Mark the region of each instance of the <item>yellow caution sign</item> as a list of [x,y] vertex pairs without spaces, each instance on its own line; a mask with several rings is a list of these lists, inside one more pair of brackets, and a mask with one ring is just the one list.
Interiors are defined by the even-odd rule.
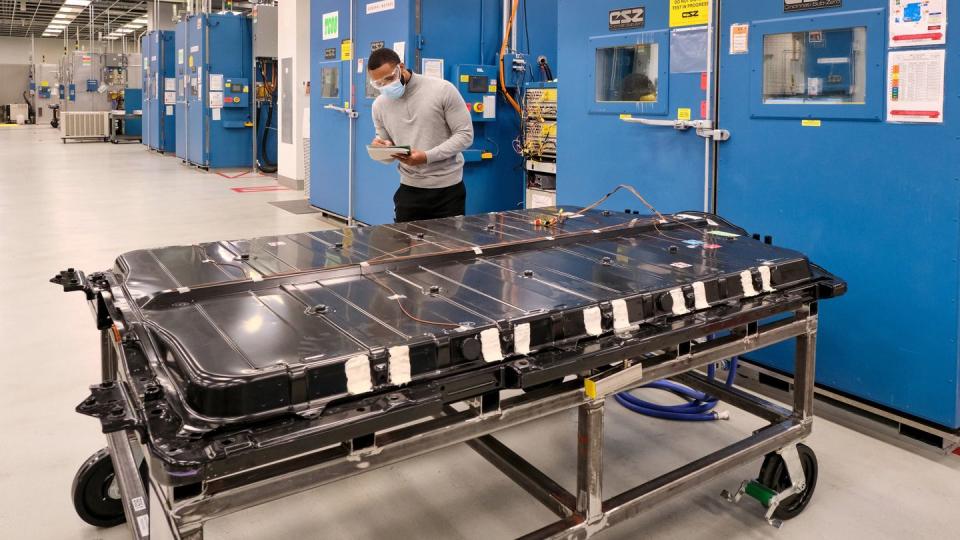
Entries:
[[352,41],[348,39],[341,41],[341,61],[347,61],[352,60]]
[[677,116],[678,120],[691,120],[692,116],[692,110],[689,108],[677,108]]
[[822,120],[805,119],[800,123],[804,127],[821,127],[822,123]]
[[709,0],[670,0],[670,8],[669,23],[670,27],[678,27],[708,24],[710,14],[709,11]]
[[460,82],[464,83],[469,82],[469,75],[461,75],[460,78]]

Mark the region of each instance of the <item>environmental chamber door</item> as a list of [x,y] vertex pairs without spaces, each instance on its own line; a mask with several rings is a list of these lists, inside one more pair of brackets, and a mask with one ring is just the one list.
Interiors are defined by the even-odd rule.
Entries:
[[[559,69],[561,76],[558,94],[558,202],[562,205],[589,205],[619,184],[633,184],[654,207],[663,212],[702,210],[711,206],[713,173],[710,167],[715,142],[699,135],[697,127],[706,127],[713,113],[710,103],[711,81],[709,0],[702,1],[703,6],[682,11],[671,10],[674,2],[649,2],[632,6],[619,0],[559,0]],[[606,204],[608,208],[630,208],[649,213],[640,201],[622,192]]]
[[[952,428],[958,428],[957,266],[960,184],[954,159],[960,134],[956,94],[960,91],[959,36],[951,32],[944,45],[918,35],[942,35],[947,13],[936,13],[946,2],[847,0],[833,2],[722,0],[719,107],[721,125],[733,135],[718,151],[718,213],[753,232],[772,236],[774,243],[798,249],[849,282],[849,293],[820,311],[817,378],[820,385]],[[793,370],[793,350],[784,346],[752,357],[785,373]],[[950,2],[950,17],[960,17],[960,3]]]
[[318,0],[311,5],[311,28],[310,151],[310,205],[345,218],[351,218],[350,198],[351,124],[354,120],[349,115],[353,102],[350,92],[350,61],[344,57],[350,53],[349,34],[350,1],[346,0]]

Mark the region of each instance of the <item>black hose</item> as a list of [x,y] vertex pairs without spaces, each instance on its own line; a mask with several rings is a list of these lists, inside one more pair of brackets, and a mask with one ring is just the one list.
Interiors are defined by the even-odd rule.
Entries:
[[[275,173],[278,169],[277,164],[269,162],[267,158],[267,147],[269,130],[273,120],[273,105],[272,101],[268,103],[268,110],[266,123],[264,125],[263,135],[261,141],[261,150],[260,155],[257,160],[257,167],[261,172],[268,173]],[[258,107],[257,115],[259,125],[260,107]]]
[[36,112],[33,104],[30,100],[27,91],[24,91],[22,95],[25,102],[28,106],[28,113],[27,124],[36,124]]

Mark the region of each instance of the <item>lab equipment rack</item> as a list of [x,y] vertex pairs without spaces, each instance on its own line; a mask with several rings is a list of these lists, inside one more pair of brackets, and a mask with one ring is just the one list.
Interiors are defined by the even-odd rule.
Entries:
[[[67,290],[84,292],[101,335],[102,380],[76,410],[99,419],[109,444],[83,464],[74,481],[74,503],[83,519],[102,526],[127,522],[132,538],[150,538],[150,485],[155,490],[163,516],[176,538],[202,540],[205,521],[460,443],[467,444],[557,515],[558,520],[523,538],[585,538],[632,517],[649,506],[748,461],[765,456],[760,474],[726,497],[735,502],[745,493],[763,502],[772,525],[801,513],[814,493],[817,471],[815,455],[801,442],[811,433],[818,302],[844,293],[847,285],[795,252],[762,243],[715,215],[689,213],[652,217],[618,213],[550,208],[130,252],[119,257],[113,270],[88,275],[70,268],[50,280]],[[751,436],[613,497],[605,498],[601,485],[604,400],[613,394],[670,377],[770,422]],[[493,437],[493,433],[572,408],[578,410],[576,490],[573,494]],[[791,410],[707,378],[701,372],[708,364],[795,339],[796,377]],[[216,354],[221,344],[243,354],[242,370],[225,354]],[[392,328],[392,340],[369,343],[374,328]],[[354,337],[340,352],[334,333]],[[416,333],[425,325],[435,327],[431,336]],[[475,321],[435,326],[473,316]],[[533,308],[537,302],[553,303],[550,309]]]

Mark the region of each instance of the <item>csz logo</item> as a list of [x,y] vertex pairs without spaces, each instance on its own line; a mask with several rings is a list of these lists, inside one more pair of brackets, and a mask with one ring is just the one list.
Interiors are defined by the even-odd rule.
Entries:
[[842,0],[783,0],[784,4],[784,11],[786,12],[828,8],[838,7],[842,7]]
[[634,7],[615,10],[609,12],[609,29],[613,31],[643,27],[645,22],[645,7]]

